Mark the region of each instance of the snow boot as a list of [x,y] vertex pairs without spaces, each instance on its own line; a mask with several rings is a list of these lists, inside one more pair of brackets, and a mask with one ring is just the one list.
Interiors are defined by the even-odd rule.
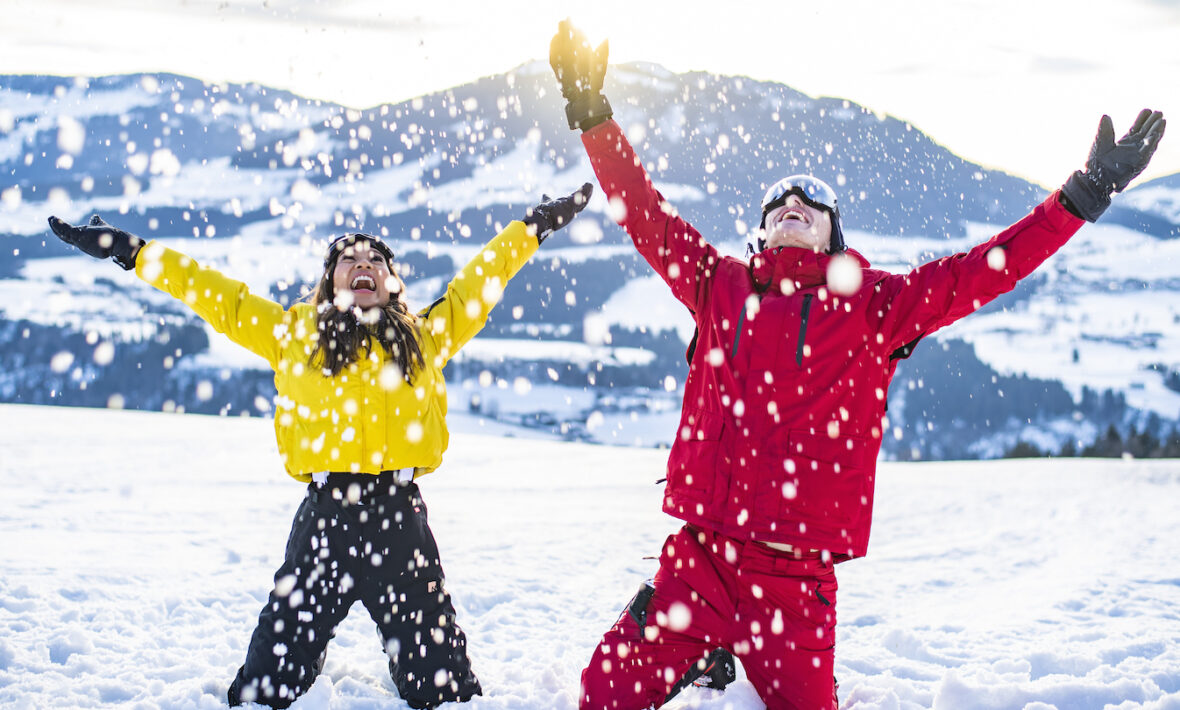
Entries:
[[666,703],[690,685],[718,690],[723,690],[736,679],[736,663],[731,653],[724,649],[719,648],[714,650],[691,666],[681,679],[674,685],[664,701]]

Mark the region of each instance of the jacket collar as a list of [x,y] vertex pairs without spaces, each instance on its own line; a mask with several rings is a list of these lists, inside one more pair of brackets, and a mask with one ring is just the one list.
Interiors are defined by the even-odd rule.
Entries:
[[[759,290],[771,291],[782,294],[784,282],[788,281],[794,286],[787,288],[788,293],[826,284],[827,270],[833,256],[798,247],[773,247],[765,250],[753,256],[750,262],[750,270]],[[863,270],[870,267],[868,260],[856,251],[848,248],[843,253],[856,259]]]

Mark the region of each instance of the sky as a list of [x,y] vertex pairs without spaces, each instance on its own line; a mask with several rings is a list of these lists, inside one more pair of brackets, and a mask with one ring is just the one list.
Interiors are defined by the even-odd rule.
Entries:
[[[675,71],[707,71],[782,83],[811,95],[839,97],[905,120],[966,159],[1015,174],[1052,189],[1083,164],[1101,115],[1109,113],[1120,136],[1141,108],[1150,107],[1180,120],[1180,0],[938,0],[813,2],[730,0],[724,3],[600,0],[592,3],[453,0],[412,4],[371,0],[1,0],[0,73],[83,76],[162,70],[214,81],[255,82],[358,108],[400,101],[506,71],[546,56],[558,20],[569,17],[596,41],[609,38],[612,62],[649,61]],[[1141,180],[1180,172],[1180,137],[1167,137]]]

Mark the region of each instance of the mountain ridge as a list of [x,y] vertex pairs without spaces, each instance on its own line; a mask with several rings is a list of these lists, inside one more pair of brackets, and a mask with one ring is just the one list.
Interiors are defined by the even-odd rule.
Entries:
[[[9,177],[0,191],[0,329],[10,370],[56,356],[54,327],[67,326],[71,365],[0,376],[0,400],[105,404],[118,395],[128,407],[267,413],[267,378],[242,366],[180,306],[49,238],[43,219],[51,213],[79,221],[94,212],[143,237],[163,239],[285,304],[299,297],[317,274],[326,236],[344,229],[364,229],[393,238],[415,303],[426,304],[476,247],[547,192],[557,195],[593,178],[576,134],[566,129],[561,100],[548,69],[539,62],[407,101],[356,110],[253,84],[209,84],[180,75],[140,74],[92,78],[0,77],[0,171]],[[1019,436],[1057,442],[1094,435],[1108,424],[1143,423],[1153,414],[1164,428],[1180,419],[1166,382],[1179,369],[1165,327],[1180,308],[1160,258],[1154,267],[1122,262],[1149,246],[1169,250],[1180,220],[1179,175],[1151,181],[1119,195],[1103,224],[1087,228],[1027,286],[935,340],[900,371],[890,399],[900,432],[885,449],[897,457],[996,455]],[[792,172],[815,172],[840,189],[849,242],[879,264],[902,270],[1014,222],[1045,196],[1035,184],[966,162],[901,119],[876,114],[848,100],[810,97],[781,84],[699,72],[677,74],[650,63],[613,67],[605,87],[622,125],[660,188],[688,220],[726,253],[740,254],[757,220],[757,203],[767,182]],[[532,266],[507,290],[484,335],[492,342],[526,342],[497,360],[460,357],[451,370],[453,405],[553,429],[557,435],[600,441],[660,443],[674,430],[675,389],[682,379],[685,313],[674,304],[651,308],[662,287],[635,253],[598,195],[581,218],[545,246]],[[1010,377],[1008,402],[941,438],[928,427],[958,417],[955,391],[924,399],[906,396],[925,382],[921,368],[969,373],[995,383]],[[1083,325],[1087,310],[1036,315],[1037,310],[1079,298],[1106,305],[1114,283],[1140,283],[1160,308],[1152,323]],[[530,355],[527,340],[541,337],[594,346],[637,348],[652,357],[609,357],[593,366],[579,356]],[[1049,351],[1073,348],[1078,358],[1055,369],[1006,357],[1014,333]],[[1100,356],[1103,363],[1124,359],[1122,376],[1073,374],[1070,366]],[[1110,407],[1085,409],[1084,389],[1112,393]],[[1045,394],[1010,407],[1012,387]],[[94,352],[108,341],[116,352],[109,362],[95,363]],[[971,396],[1006,399],[999,385]],[[1117,356],[1095,350],[1095,342],[1124,348]],[[559,385],[566,390],[551,405],[542,394]],[[651,294],[641,306],[629,293]]]

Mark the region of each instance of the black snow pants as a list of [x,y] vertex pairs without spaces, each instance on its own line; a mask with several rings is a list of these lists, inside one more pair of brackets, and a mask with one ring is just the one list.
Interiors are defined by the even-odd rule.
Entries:
[[446,589],[438,549],[427,522],[427,512],[416,483],[396,483],[392,474],[331,474],[323,487],[312,484],[295,517],[282,566],[275,574],[275,584],[250,641],[245,661],[228,691],[229,705],[253,702],[284,709],[312,685],[322,666],[323,655],[335,629],[356,599],[362,601],[376,625],[390,659],[391,676],[401,697],[413,708],[426,708],[483,694],[467,658],[465,634],[455,622],[455,612]]

